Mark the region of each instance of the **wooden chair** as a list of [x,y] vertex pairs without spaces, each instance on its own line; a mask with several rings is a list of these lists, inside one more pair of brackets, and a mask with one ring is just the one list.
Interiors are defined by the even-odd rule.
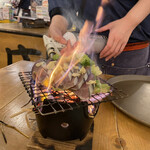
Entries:
[[17,50],[11,50],[10,48],[6,48],[7,58],[7,63],[8,65],[12,64],[13,59],[12,61],[12,55],[21,55],[24,61],[25,60],[30,61],[30,59],[28,55],[41,55],[41,52],[38,50],[30,48],[25,48],[22,44],[21,46],[19,43],[18,48]]

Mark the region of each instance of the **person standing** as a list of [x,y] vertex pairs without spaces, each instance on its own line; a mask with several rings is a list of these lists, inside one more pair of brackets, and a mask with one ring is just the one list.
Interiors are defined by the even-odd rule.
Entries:
[[[134,0],[132,1],[128,0],[124,1],[118,0],[111,0],[103,6],[104,12],[104,17],[101,28],[95,30],[96,32],[108,37],[107,43],[105,47],[97,57],[97,61],[99,66],[104,73],[115,75],[126,74],[137,74],[150,75],[150,62],[149,58],[150,52],[149,53],[150,30],[150,25],[149,27],[150,19],[150,1],[144,0]],[[72,20],[76,20],[73,18],[79,18],[78,24],[81,28],[79,35],[79,39],[83,39],[86,35],[91,33],[94,29],[95,20],[98,8],[101,5],[99,0],[90,1],[86,0],[63,0],[65,1],[57,0],[49,0],[49,8],[50,12],[51,22],[49,29],[49,35],[57,41],[63,44],[67,44],[67,41],[63,38],[63,34],[66,32],[68,27],[71,26]],[[77,11],[81,14],[77,16],[75,15]],[[83,26],[79,24],[82,22]]]

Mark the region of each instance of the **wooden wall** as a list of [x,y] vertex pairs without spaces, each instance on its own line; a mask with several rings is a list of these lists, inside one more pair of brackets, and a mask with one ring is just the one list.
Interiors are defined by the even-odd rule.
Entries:
[[[18,44],[21,44],[27,48],[33,48],[41,51],[42,53],[42,55],[40,56],[31,56],[31,55],[29,56],[31,60],[31,61],[35,61],[41,58],[45,58],[46,51],[44,45],[42,37],[40,38],[41,37],[36,37],[20,35],[7,33],[0,32],[0,68],[7,66],[7,56],[5,48],[7,47],[13,50],[16,49],[17,49]],[[23,59],[21,58],[23,57],[15,55],[17,56],[13,56],[13,63],[18,61]]]

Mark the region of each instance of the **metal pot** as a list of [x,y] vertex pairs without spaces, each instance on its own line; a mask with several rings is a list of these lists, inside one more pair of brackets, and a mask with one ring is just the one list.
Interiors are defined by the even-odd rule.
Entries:
[[[49,137],[54,139],[63,141],[68,140],[80,139],[81,140],[86,136],[93,122],[94,116],[96,115],[97,111],[96,112],[93,116],[89,116],[88,111],[88,106],[86,103],[85,105],[83,104],[87,102],[83,102],[80,107],[77,108],[72,110],[68,110],[64,112],[60,112],[55,114],[43,115],[36,113],[36,117],[39,130],[42,136],[45,138]],[[42,114],[43,113],[47,113],[52,109],[48,106],[43,106]],[[55,109],[60,106],[57,102],[55,106]],[[73,103],[70,104],[73,108],[75,104]],[[60,104],[64,107],[65,107],[65,104]],[[95,105],[99,106],[99,104],[97,104]],[[98,106],[97,108],[98,111]]]

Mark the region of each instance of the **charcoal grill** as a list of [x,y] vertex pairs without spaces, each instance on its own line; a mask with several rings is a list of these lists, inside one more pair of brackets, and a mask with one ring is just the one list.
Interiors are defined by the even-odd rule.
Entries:
[[36,85],[34,79],[33,81],[31,72],[21,72],[20,71],[19,76],[25,88],[31,99],[32,103],[34,106],[33,112],[34,111],[36,115],[37,124],[40,132],[43,137],[45,138],[49,137],[58,140],[63,140],[61,141],[77,139],[79,138],[81,140],[85,137],[89,130],[93,122],[94,118],[97,113],[100,103],[124,98],[127,95],[122,91],[117,89],[108,83],[104,80],[100,78],[101,82],[104,82],[110,85],[111,88],[109,93],[100,94],[92,95],[91,98],[84,101],[80,101],[80,98],[76,95],[70,91],[55,91],[51,89],[49,90],[45,87],[40,85]]

